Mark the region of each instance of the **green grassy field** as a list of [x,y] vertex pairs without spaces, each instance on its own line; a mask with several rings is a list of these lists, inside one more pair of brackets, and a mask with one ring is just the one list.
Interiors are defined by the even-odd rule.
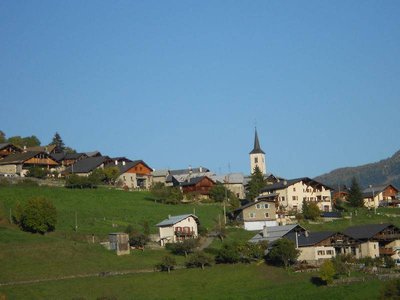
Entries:
[[377,299],[381,284],[377,281],[372,281],[345,286],[326,287],[314,285],[311,281],[313,274],[291,274],[280,268],[254,264],[252,265],[227,265],[215,266],[204,270],[194,269],[177,270],[170,273],[156,273],[128,275],[111,277],[75,279],[25,285],[0,287],[0,292],[7,295],[11,299],[96,299],[100,297],[110,297],[107,299]]

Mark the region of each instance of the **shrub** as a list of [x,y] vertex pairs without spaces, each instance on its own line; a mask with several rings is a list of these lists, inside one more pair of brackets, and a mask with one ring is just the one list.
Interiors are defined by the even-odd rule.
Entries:
[[219,264],[234,264],[240,262],[241,255],[237,246],[235,243],[227,243],[223,244],[221,249],[218,252],[215,258],[216,263]]
[[395,266],[395,261],[389,256],[385,256],[384,259],[384,263],[386,268],[394,268]]
[[308,202],[305,200],[303,200],[302,209],[302,213],[304,218],[308,220],[317,220],[320,216],[321,212],[316,203],[314,202]]
[[200,252],[196,252],[190,256],[187,262],[186,263],[186,267],[189,268],[197,268],[201,267],[203,270],[205,266],[211,266],[212,262],[212,258],[208,255],[202,251]]
[[321,265],[320,270],[320,278],[327,284],[329,284],[333,282],[333,278],[335,274],[335,269],[333,264],[331,260],[327,260]]
[[396,279],[394,280],[388,281],[383,287],[381,290],[380,297],[380,299],[385,300],[396,299],[400,299],[400,279]]
[[179,255],[183,255],[187,256],[190,253],[194,252],[194,249],[198,246],[199,242],[198,239],[187,239],[183,241],[176,243],[170,243],[166,245],[166,248],[172,252],[173,253]]
[[48,199],[40,197],[30,199],[24,206],[17,204],[14,215],[13,216],[14,222],[18,224],[22,230],[34,233],[38,233],[43,234],[54,230],[57,220],[57,214],[56,209],[52,203]]
[[28,177],[32,177],[42,179],[46,178],[48,174],[48,171],[46,169],[36,166],[34,166],[30,168],[29,169],[26,176]]

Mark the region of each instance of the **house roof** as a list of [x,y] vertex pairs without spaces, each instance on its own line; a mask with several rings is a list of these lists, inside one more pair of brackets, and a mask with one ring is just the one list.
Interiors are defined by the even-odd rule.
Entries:
[[83,152],[89,157],[102,156],[102,155],[99,151],[95,150],[96,151],[87,152]]
[[154,170],[152,173],[153,177],[164,177],[168,176],[169,173],[168,170],[164,169],[166,170]]
[[249,240],[249,242],[256,243],[262,241],[267,241],[271,243],[281,238],[286,237],[287,234],[293,231],[306,231],[303,227],[298,224],[294,224],[290,225],[278,226],[267,227],[267,236],[263,237],[263,231],[261,231],[254,236],[254,237]]
[[207,168],[203,167],[198,167],[200,168],[193,168],[183,169],[173,170],[169,170],[169,173],[172,175],[182,175],[186,174],[201,173],[206,173],[211,171]]
[[[335,235],[335,232],[331,231],[323,231],[319,232],[303,232],[298,234],[297,239],[298,245],[299,247],[303,247],[312,246],[321,242],[325,240],[334,235]],[[288,234],[284,237],[296,243],[296,232],[293,231]]]
[[53,158],[53,159],[57,161],[68,160],[73,160],[78,159],[83,156],[88,156],[84,153],[73,153],[61,152],[59,153],[54,153],[49,155]]
[[351,237],[355,239],[361,239],[361,240],[365,239],[369,239],[376,235],[378,233],[390,226],[392,226],[393,225],[387,223],[385,224],[371,224],[356,226],[350,227],[343,231],[344,234]]
[[49,145],[45,146],[40,146],[28,147],[25,149],[27,152],[36,151],[50,153],[54,151],[56,147],[56,145]]
[[189,181],[183,182],[179,184],[182,186],[190,186],[195,185],[200,182],[205,178],[207,178],[211,180],[213,183],[214,181],[212,179],[207,176],[201,176],[199,177],[194,177],[189,179]]
[[362,191],[363,197],[373,197],[373,196],[378,194],[384,191],[387,187],[391,186],[392,187],[398,192],[400,191],[393,185],[391,184],[385,184],[387,185],[372,186],[367,188]]
[[254,145],[253,150],[248,154],[265,154],[265,152],[261,149],[258,137],[257,130],[256,128],[255,130],[255,134]]
[[76,162],[76,163],[66,169],[65,173],[88,173],[92,171],[98,167],[102,164],[107,162],[110,159],[106,156],[101,156],[97,157],[91,157],[85,158]]
[[4,149],[5,148],[10,146],[21,151],[23,150],[19,147],[11,143],[6,142],[8,143],[0,143],[0,150]]
[[280,181],[273,184],[268,185],[262,189],[261,188],[261,192],[264,192],[278,190],[284,189],[288,187],[301,181],[308,185],[317,187],[322,186],[326,188],[327,189],[331,189],[330,187],[326,185],[315,180],[311,179],[307,177],[303,177],[299,178]]
[[118,165],[115,164],[115,159],[114,162],[111,162],[106,165],[106,167],[116,167],[120,170],[120,174],[122,174],[126,172],[130,169],[134,167],[138,164],[141,163],[151,170],[151,168],[142,160],[133,160],[135,161],[130,160],[126,162],[125,160],[125,164],[121,163],[118,163]]
[[161,227],[170,226],[175,224],[191,216],[195,219],[198,224],[198,217],[193,214],[185,214],[183,215],[171,216],[157,224],[156,225],[157,227]]
[[212,175],[210,178],[216,182],[232,184],[243,184],[244,182],[244,175],[241,173],[231,173],[227,174],[217,175]]
[[[275,203],[275,201],[273,197],[270,199],[268,199],[264,198],[254,202],[250,202],[238,208],[233,211],[232,212],[232,213],[236,213],[242,211],[242,210],[255,205],[260,203],[263,202],[271,203],[271,202]],[[278,194],[273,194],[276,195]]]
[[24,163],[25,161],[30,159],[37,155],[42,153],[47,155],[48,154],[42,151],[28,151],[30,152],[15,153],[7,156],[1,160],[0,161],[0,165],[19,164]]

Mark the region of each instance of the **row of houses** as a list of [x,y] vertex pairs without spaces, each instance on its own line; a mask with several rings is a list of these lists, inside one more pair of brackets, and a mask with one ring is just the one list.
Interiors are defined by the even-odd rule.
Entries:
[[298,250],[300,250],[299,261],[306,261],[310,263],[317,263],[325,259],[329,259],[339,254],[350,254],[358,259],[368,257],[374,258],[388,256],[397,261],[400,261],[400,229],[392,224],[370,224],[350,227],[340,232],[329,231],[315,232],[310,232],[297,224],[284,226],[266,227],[248,241],[252,243],[258,243],[262,241],[267,241],[270,247],[278,240],[282,238],[288,239],[294,242]]

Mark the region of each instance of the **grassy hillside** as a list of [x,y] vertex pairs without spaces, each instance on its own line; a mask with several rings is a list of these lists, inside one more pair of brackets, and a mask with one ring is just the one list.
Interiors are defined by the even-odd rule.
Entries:
[[3,215],[8,213],[10,208],[14,209],[17,202],[23,202],[32,197],[39,196],[43,196],[52,201],[57,208],[58,216],[58,221],[55,234],[70,234],[74,233],[75,220],[75,214],[77,215],[78,233],[89,235],[93,233],[96,235],[104,236],[110,232],[121,231],[129,224],[140,226],[144,220],[148,221],[153,232],[157,232],[156,224],[171,215],[194,213],[199,217],[202,225],[206,227],[212,227],[218,214],[223,212],[221,206],[214,204],[182,205],[167,205],[153,202],[148,192],[128,192],[110,189],[74,190],[61,188],[39,187],[24,187],[12,186],[10,187],[0,187],[0,208],[3,207]]
[[170,274],[162,273],[137,274],[104,278],[92,278],[76,279],[26,285],[1,287],[0,291],[8,295],[10,299],[98,299],[102,297],[109,297],[103,299],[278,299],[377,299],[382,282],[372,281],[345,286],[325,287],[319,287],[312,284],[311,279],[315,274],[304,273],[300,274],[291,274],[280,268],[276,268],[264,265],[241,265],[221,265],[203,270],[195,269],[174,271]]
[[339,184],[345,184],[350,186],[351,180],[354,176],[359,182],[362,187],[366,187],[369,185],[374,185],[393,184],[400,188],[400,150],[391,157],[378,162],[355,167],[349,167],[337,169],[317,177],[315,179],[333,187],[333,188]]

